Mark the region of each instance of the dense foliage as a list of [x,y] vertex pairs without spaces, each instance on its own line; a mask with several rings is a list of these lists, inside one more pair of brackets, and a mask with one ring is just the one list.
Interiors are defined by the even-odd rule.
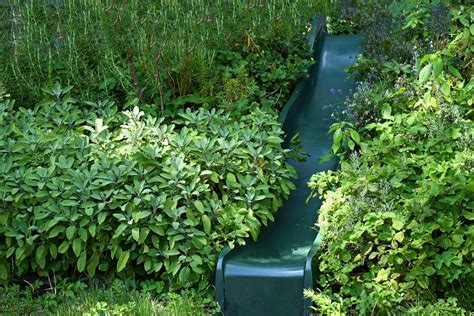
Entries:
[[251,97],[278,107],[286,100],[295,79],[303,74],[310,55],[304,44],[304,32],[312,15],[324,8],[325,3],[305,0],[291,1],[201,1],[113,1],[109,3],[94,0],[80,1],[59,1],[41,0],[29,1],[9,0],[0,3],[0,50],[0,68],[8,91],[24,106],[35,103],[41,99],[41,87],[59,82],[74,86],[72,93],[84,99],[112,99],[122,105],[131,98],[154,105],[154,114],[174,114],[176,108],[207,103],[217,105],[221,100],[219,93],[224,89],[246,90],[251,88]]
[[261,226],[269,221],[293,185],[290,180],[295,170],[286,163],[287,150],[280,149],[282,132],[274,115],[256,109],[236,120],[221,110],[182,111],[171,123],[144,114],[137,108],[119,114],[113,102],[97,102],[93,110],[79,110],[78,103],[67,94],[70,89],[57,85],[46,91],[50,98],[31,109],[13,107],[14,102],[4,96],[0,102],[0,189],[0,275],[3,279],[33,271],[39,274],[70,272],[86,272],[91,277],[98,271],[104,273],[116,271],[128,276],[151,274],[160,278],[171,288],[188,287],[202,281],[202,287],[214,267],[216,255],[224,245],[242,244],[248,236],[256,238]]
[[41,277],[76,280],[88,276],[100,279],[133,277],[145,284],[148,276],[156,280],[151,287],[158,292],[192,287],[201,290],[207,287],[217,254],[226,245],[233,246],[257,237],[261,226],[274,219],[273,214],[292,188],[293,169],[286,163],[290,151],[281,149],[282,134],[275,110],[285,102],[296,79],[304,74],[311,57],[305,44],[310,19],[314,13],[328,8],[326,1],[316,3],[308,0],[251,2],[233,1],[96,1],[0,0],[0,136],[0,222],[0,278],[16,283]]
[[[378,28],[379,32],[366,37],[365,52],[353,69],[357,77],[363,79],[355,95],[347,103],[350,123],[339,123],[336,127],[334,152],[340,157],[341,169],[335,172],[330,171],[314,175],[309,184],[315,194],[324,197],[325,201],[320,211],[318,225],[324,236],[324,243],[319,256],[320,292],[307,292],[322,314],[339,315],[355,311],[361,314],[375,313],[460,314],[473,310],[474,280],[474,116],[473,108],[474,82],[473,74],[474,10],[460,5],[411,1],[392,3],[388,10],[390,20],[384,22],[377,19],[363,21],[369,31],[382,22],[390,25],[401,24],[398,28]],[[343,139],[349,127],[359,129],[355,134],[359,144],[349,143],[350,138]],[[404,54],[390,48],[400,45],[405,46]],[[366,11],[365,7],[356,5],[352,9]],[[441,25],[433,25],[434,19]]]
[[[60,310],[66,314],[78,308],[88,313],[169,312],[168,308],[157,305],[146,295],[120,285],[84,295],[81,306],[66,304],[68,292],[74,300],[86,288],[74,280],[86,276],[137,279],[147,294],[186,288],[206,289],[218,252],[226,245],[233,246],[257,235],[291,191],[294,171],[286,162],[290,152],[281,148],[283,135],[274,112],[285,102],[296,79],[304,74],[311,57],[304,44],[309,19],[317,12],[329,13],[328,28],[334,34],[362,33],[365,37],[364,52],[351,72],[360,81],[354,96],[347,101],[344,120],[331,128],[334,135],[333,153],[341,160],[341,170],[316,174],[308,185],[325,200],[317,223],[325,238],[319,257],[319,292],[305,292],[316,303],[319,314],[449,314],[460,314],[473,310],[474,282],[474,152],[473,69],[474,15],[472,6],[463,6],[463,1],[424,0],[232,1],[98,1],[0,0],[0,145],[0,279],[14,281],[30,279],[28,291],[3,281],[0,290],[10,294],[0,298],[0,312],[41,312],[58,309],[57,299],[66,302]],[[49,293],[34,303],[38,276],[48,279]],[[207,307],[187,303],[179,307],[182,313],[205,312]],[[64,293],[50,300],[48,295],[58,286]]]

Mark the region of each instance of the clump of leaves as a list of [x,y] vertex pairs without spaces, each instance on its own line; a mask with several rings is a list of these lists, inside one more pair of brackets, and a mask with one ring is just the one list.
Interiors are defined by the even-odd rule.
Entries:
[[50,272],[94,275],[115,272],[125,276],[153,275],[161,280],[164,286],[172,288],[206,286],[209,274],[213,270],[217,253],[226,245],[243,244],[248,237],[256,239],[262,226],[273,220],[273,214],[293,187],[290,179],[296,175],[294,169],[286,163],[288,151],[281,148],[282,131],[274,115],[256,109],[236,120],[221,110],[187,110],[168,125],[162,119],[146,116],[138,107],[120,114],[111,102],[89,103],[94,111],[80,111],[66,89],[58,85],[44,91],[51,96],[33,110],[14,110],[8,99],[1,102],[3,123],[0,128],[0,176],[3,180],[0,184],[0,278],[32,272],[44,275]]

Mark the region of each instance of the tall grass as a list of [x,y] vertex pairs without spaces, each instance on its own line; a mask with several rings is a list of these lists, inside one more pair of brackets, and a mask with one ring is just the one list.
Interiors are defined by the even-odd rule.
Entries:
[[258,48],[262,44],[270,45],[289,41],[297,35],[301,35],[312,15],[328,10],[329,1],[291,0],[244,1],[238,0],[163,0],[159,1],[143,0],[114,0],[110,1],[88,0],[6,0],[0,11],[5,16],[0,23],[2,29],[0,67],[7,89],[18,99],[39,98],[41,86],[57,81],[75,86],[76,91],[85,97],[96,98],[98,94],[110,95],[111,93],[123,98],[131,94],[143,101],[161,104],[166,100],[212,88],[216,72],[220,71],[216,65],[216,58],[220,51],[231,50],[244,52]]

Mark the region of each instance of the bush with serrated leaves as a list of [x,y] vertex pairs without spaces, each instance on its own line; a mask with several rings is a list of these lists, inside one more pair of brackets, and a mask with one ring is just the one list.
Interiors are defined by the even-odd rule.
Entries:
[[291,180],[296,171],[286,162],[288,150],[281,149],[282,131],[274,115],[255,109],[251,113],[236,120],[220,110],[182,111],[172,123],[145,115],[137,108],[120,114],[112,102],[87,103],[95,110],[79,110],[75,100],[68,96],[68,89],[58,85],[46,91],[51,97],[33,109],[12,110],[13,102],[5,95],[0,101],[0,239],[0,275],[2,279],[31,272],[43,275],[53,271],[57,273],[85,272],[90,276],[111,271],[130,276],[150,275],[160,278],[171,290],[198,284],[204,286],[215,264],[216,254],[226,245],[243,244],[248,237],[256,238],[261,227],[273,218],[273,214],[293,187]]

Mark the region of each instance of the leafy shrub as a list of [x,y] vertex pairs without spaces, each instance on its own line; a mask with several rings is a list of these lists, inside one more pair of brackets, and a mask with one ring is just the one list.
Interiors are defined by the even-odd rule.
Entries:
[[341,162],[341,171],[337,173],[328,172],[315,176],[309,185],[327,199],[320,211],[319,223],[325,238],[325,246],[319,267],[322,273],[320,280],[322,287],[333,289],[345,296],[352,297],[345,302],[346,308],[356,305],[364,312],[368,308],[391,309],[394,305],[419,299],[429,300],[433,296],[442,296],[461,285],[470,285],[474,274],[472,263],[474,249],[473,214],[474,181],[472,159],[474,152],[472,144],[461,145],[461,132],[472,139],[474,132],[474,125],[471,121],[461,120],[448,126],[436,125],[438,134],[430,134],[430,120],[417,112],[413,114],[398,114],[382,123],[374,123],[366,128],[374,132],[373,139],[367,140],[361,154],[353,153],[350,159]]
[[[426,54],[415,60],[402,62],[393,57],[385,61],[365,55],[355,67],[361,77],[376,71],[378,75],[368,79],[348,102],[354,125],[342,122],[332,127],[335,131],[333,149],[340,158],[341,170],[315,174],[308,185],[325,200],[320,210],[318,225],[325,239],[319,256],[320,292],[305,293],[317,304],[318,311],[325,314],[361,313],[396,314],[439,313],[462,314],[473,310],[472,301],[474,278],[474,177],[474,142],[473,102],[474,79],[471,65],[473,47],[472,8],[456,6],[449,12],[453,18],[450,39],[435,51],[423,49]],[[421,29],[413,30],[413,37],[404,32],[402,38],[414,46],[418,36],[427,30],[420,25]],[[361,139],[349,146],[351,131],[356,125]],[[415,16],[425,14],[426,6],[421,6]],[[391,45],[396,45],[396,35],[391,38]],[[412,3],[403,0],[400,5]]]
[[32,272],[44,275],[51,271],[58,273],[87,272],[91,277],[98,272],[116,271],[123,275],[138,276],[147,274],[157,276],[172,289],[199,284],[205,286],[209,272],[213,270],[217,253],[225,245],[243,244],[249,236],[256,238],[262,225],[273,219],[273,214],[293,187],[290,178],[295,176],[294,169],[286,163],[287,150],[280,149],[282,133],[274,115],[256,109],[236,120],[219,110],[184,111],[170,125],[159,119],[146,115],[137,108],[120,114],[112,102],[87,103],[95,110],[79,109],[75,100],[68,96],[69,89],[57,85],[46,91],[51,97],[32,109],[13,110],[13,102],[7,98],[0,102],[0,179],[0,278]]

